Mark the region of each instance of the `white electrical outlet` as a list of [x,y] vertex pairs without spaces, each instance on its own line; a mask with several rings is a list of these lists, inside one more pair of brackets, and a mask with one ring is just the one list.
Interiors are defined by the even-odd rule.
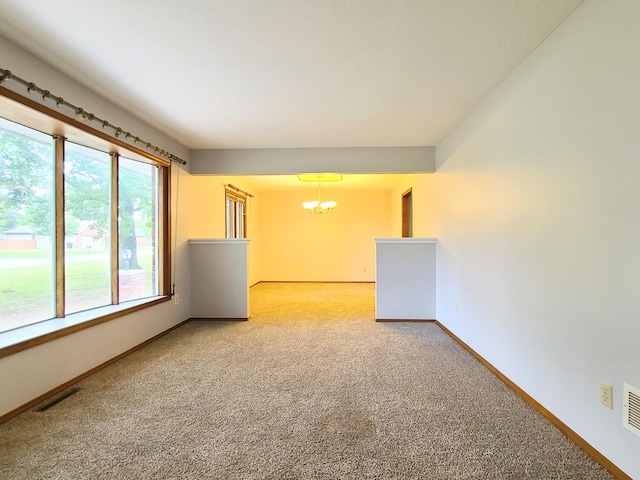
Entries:
[[175,305],[179,305],[180,301],[179,294],[175,294],[174,297],[174,303]]
[[601,384],[600,389],[601,403],[610,409],[613,409],[612,386],[605,384]]

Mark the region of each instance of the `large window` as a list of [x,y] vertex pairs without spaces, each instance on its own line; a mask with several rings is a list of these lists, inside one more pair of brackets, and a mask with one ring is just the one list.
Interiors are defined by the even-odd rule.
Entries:
[[157,167],[138,162],[125,158],[120,158],[119,167],[119,216],[118,220],[119,230],[119,280],[120,302],[156,295],[158,291],[157,273],[158,255],[157,247],[158,243],[157,174]]
[[51,137],[0,118],[0,332],[50,318],[55,315],[55,298],[54,283],[55,275],[54,236],[55,232],[54,213],[54,141]]
[[110,207],[111,199],[110,171],[111,159],[109,154],[75,144],[66,142],[64,164],[64,185],[65,209],[64,213],[65,231],[65,313],[67,314],[111,304],[111,264]]
[[97,308],[166,295],[168,291],[168,281],[162,273],[169,270],[163,264],[168,261],[166,248],[168,232],[167,223],[168,167],[161,163],[112,145],[102,139],[96,140],[87,132],[73,131],[73,142],[59,136],[49,135],[4,119],[0,118],[0,332]]

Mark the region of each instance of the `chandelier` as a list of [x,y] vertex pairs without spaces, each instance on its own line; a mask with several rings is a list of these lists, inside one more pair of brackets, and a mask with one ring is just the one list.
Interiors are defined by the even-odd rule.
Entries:
[[321,179],[319,176],[318,181],[318,193],[317,200],[305,202],[302,203],[304,209],[311,213],[315,213],[319,214],[326,213],[330,212],[337,205],[337,201],[324,201],[321,190]]

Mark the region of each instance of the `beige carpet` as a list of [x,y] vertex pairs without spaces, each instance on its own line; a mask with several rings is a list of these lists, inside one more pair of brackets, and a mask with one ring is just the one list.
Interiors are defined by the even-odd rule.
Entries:
[[374,322],[373,284],[261,284],[251,290],[252,318],[249,322],[192,322],[79,383],[80,391],[46,411],[25,413],[0,426],[0,479],[506,479],[606,479],[613,478],[433,324],[387,324]]

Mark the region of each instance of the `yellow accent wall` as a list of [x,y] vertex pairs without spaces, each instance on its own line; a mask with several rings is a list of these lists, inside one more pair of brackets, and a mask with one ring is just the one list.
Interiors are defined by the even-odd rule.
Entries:
[[249,277],[250,285],[263,281],[375,281],[375,245],[373,237],[399,237],[401,233],[401,195],[409,188],[413,189],[414,237],[434,237],[433,217],[434,199],[432,184],[433,174],[403,175],[392,190],[345,190],[344,187],[332,189],[330,184],[324,184],[322,189],[325,200],[336,200],[339,204],[332,213],[319,215],[308,213],[302,207],[302,202],[316,199],[316,186],[259,190],[252,177],[186,176],[181,187],[187,190],[189,208],[181,223],[188,226],[190,238],[222,238],[225,234],[224,183],[231,183],[254,194],[254,198],[248,199]]
[[261,280],[266,281],[375,281],[375,238],[392,236],[390,191],[358,191],[336,190],[323,186],[324,199],[338,201],[337,207],[330,214],[311,214],[302,209],[302,202],[315,199],[316,193],[314,188],[261,192],[258,207],[260,240],[259,257]]

